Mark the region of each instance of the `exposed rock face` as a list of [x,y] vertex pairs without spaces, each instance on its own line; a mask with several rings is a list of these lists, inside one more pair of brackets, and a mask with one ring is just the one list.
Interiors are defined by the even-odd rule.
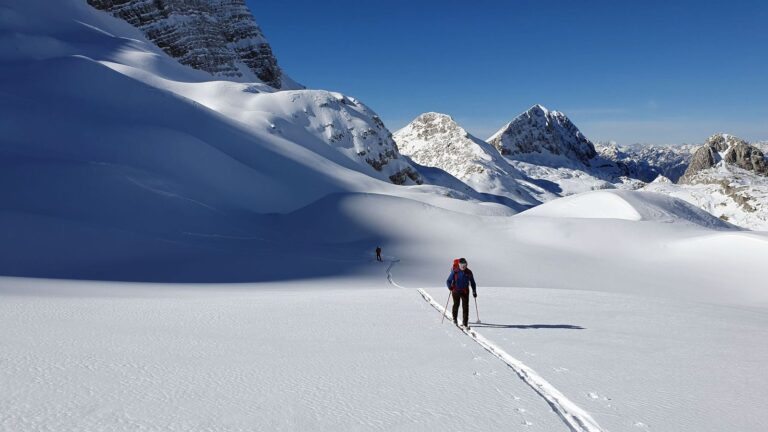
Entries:
[[737,137],[727,134],[717,134],[710,136],[704,146],[709,146],[713,148],[718,152],[722,152],[726,150],[730,147],[737,144],[745,142]]
[[725,162],[734,164],[745,170],[753,171],[759,174],[768,175],[768,165],[766,162],[764,154],[757,148],[744,143],[738,143],[731,148],[725,155],[724,158]]
[[722,159],[715,147],[705,145],[695,152],[687,169],[685,174],[681,177],[680,182],[685,183],[689,181],[690,177],[696,173],[714,166]]
[[[556,111],[550,111],[542,106],[537,104],[517,117],[488,139],[489,143],[496,147],[501,154],[512,159],[525,160],[540,164],[548,164],[548,155],[561,156],[586,166],[591,166],[591,161],[597,154],[594,146],[563,113]],[[557,166],[556,161],[551,162]]]
[[685,173],[680,179],[679,183],[688,183],[705,181],[697,178],[697,174],[713,167],[722,161],[761,175],[768,176],[768,165],[762,152],[757,148],[734,136],[726,134],[717,134],[710,137],[705,144],[694,153],[689,166]]
[[268,43],[243,0],[87,0],[88,4],[98,9],[106,11],[138,28],[161,49],[181,63],[219,77],[230,78],[257,79],[277,89],[283,88],[282,73]]

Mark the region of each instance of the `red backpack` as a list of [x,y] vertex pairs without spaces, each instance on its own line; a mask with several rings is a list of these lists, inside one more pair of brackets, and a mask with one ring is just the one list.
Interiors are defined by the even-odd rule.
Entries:
[[454,282],[453,280],[453,286],[455,287],[457,282],[458,276],[458,271],[460,270],[459,265],[459,259],[454,259],[452,269]]

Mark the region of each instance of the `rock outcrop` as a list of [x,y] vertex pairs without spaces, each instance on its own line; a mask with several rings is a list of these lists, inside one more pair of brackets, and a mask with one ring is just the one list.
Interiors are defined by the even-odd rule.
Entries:
[[763,153],[759,149],[732,135],[726,134],[717,134],[710,137],[705,144],[694,153],[690,163],[684,175],[679,179],[679,183],[689,183],[701,181],[698,174],[717,165],[721,161],[764,176],[768,176],[768,164]]
[[98,9],[108,12],[140,29],[150,41],[183,64],[209,73],[214,76],[230,79],[253,80],[257,79],[277,89],[284,88],[283,75],[270,46],[243,0],[87,0],[88,4]]
[[745,143],[738,143],[732,147],[729,151],[725,153],[723,160],[727,163],[733,164],[741,168],[749,171],[753,171],[759,174],[768,175],[768,166],[764,155],[760,150],[755,147]]

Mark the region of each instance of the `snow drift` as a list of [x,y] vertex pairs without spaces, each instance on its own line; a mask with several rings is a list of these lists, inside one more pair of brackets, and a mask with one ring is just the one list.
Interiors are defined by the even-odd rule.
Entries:
[[688,203],[662,194],[650,192],[634,192],[622,190],[607,190],[601,191],[588,192],[555,200],[521,213],[520,216],[557,217],[562,218],[594,218],[599,219],[606,218],[636,221],[676,222],[689,223],[715,229],[734,229],[735,227]]

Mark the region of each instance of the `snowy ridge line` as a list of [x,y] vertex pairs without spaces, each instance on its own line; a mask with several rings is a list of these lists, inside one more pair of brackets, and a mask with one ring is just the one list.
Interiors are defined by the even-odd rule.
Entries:
[[[487,351],[502,361],[515,371],[517,375],[547,402],[569,428],[573,432],[605,432],[589,414],[570,400],[551,384],[532,369],[519,360],[513,357],[481,335],[475,331],[459,328]],[[424,299],[437,310],[447,317],[452,319],[447,310],[437,302],[423,289],[419,287],[418,291]],[[387,278],[390,284],[400,288],[406,288],[393,281],[391,270],[398,260],[392,260],[387,270]]]

